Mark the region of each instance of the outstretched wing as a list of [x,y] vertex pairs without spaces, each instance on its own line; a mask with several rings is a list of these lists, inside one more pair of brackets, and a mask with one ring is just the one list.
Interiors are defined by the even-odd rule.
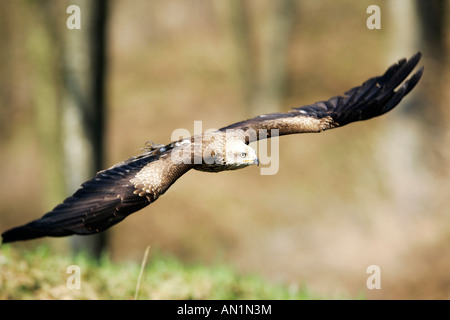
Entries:
[[74,194],[41,218],[33,221],[23,226],[17,227],[2,233],[3,243],[36,238],[46,236],[65,236],[75,234],[90,234],[100,232],[119,222],[132,213],[155,201],[182,175],[190,169],[190,165],[174,163],[170,155],[171,150],[159,148],[145,153],[139,156],[131,158],[97,174],[94,178],[85,182]]
[[[371,78],[361,85],[351,89],[343,95],[334,97],[326,101],[321,101],[310,105],[294,108],[289,113],[277,113],[261,115],[254,118],[236,123],[220,129],[222,131],[241,129],[246,133],[246,142],[248,143],[271,136],[271,129],[278,129],[278,135],[283,135],[312,132],[318,132],[342,126],[352,122],[369,119],[383,114],[393,109],[414,87],[422,76],[423,67],[406,80],[421,58],[421,53],[419,52],[409,59],[402,59],[392,66],[381,76]],[[268,134],[260,137],[260,133]]]

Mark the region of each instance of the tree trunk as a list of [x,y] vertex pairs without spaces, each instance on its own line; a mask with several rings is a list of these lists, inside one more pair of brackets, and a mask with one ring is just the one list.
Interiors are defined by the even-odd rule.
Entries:
[[246,106],[250,106],[254,92],[255,86],[254,72],[255,64],[252,58],[253,54],[252,49],[252,42],[248,14],[244,1],[223,1],[219,0],[215,2],[216,12],[221,22],[228,46],[227,51],[230,52],[230,63],[233,74],[233,79],[236,83],[243,101]]
[[[408,57],[420,49],[424,55],[420,65],[426,64],[424,75],[417,87],[405,100],[399,110],[393,116],[397,115],[397,119],[386,127],[385,136],[380,139],[380,149],[378,153],[390,177],[389,184],[389,189],[397,206],[397,212],[422,214],[424,207],[428,207],[436,190],[430,179],[440,179],[432,176],[446,166],[436,163],[436,155],[448,148],[442,148],[445,143],[444,125],[445,119],[443,109],[440,105],[445,91],[442,85],[444,81],[441,70],[446,70],[444,58],[444,15],[438,12],[444,12],[444,1],[435,0],[423,2],[422,1],[397,0],[388,3],[390,17],[391,50],[389,54],[389,63],[403,57]],[[386,154],[390,155],[388,161],[383,158]],[[432,61],[437,62],[434,66]]]
[[[261,27],[252,24],[250,13],[242,1],[216,1],[217,12],[222,22],[223,27],[231,47],[234,75],[247,109],[247,116],[276,112],[280,107],[282,99],[285,93],[287,77],[287,67],[288,51],[295,14],[295,0],[281,0],[279,1],[267,1],[263,3],[267,11],[267,17]],[[259,39],[259,53],[253,44],[257,43]],[[251,27],[255,27],[252,33]]]
[[258,85],[251,104],[251,113],[255,115],[275,112],[281,108],[282,100],[286,90],[287,75],[288,53],[295,13],[295,0],[281,0],[279,1],[271,2],[272,9],[267,21],[262,29],[261,60],[260,58]]
[[[106,21],[107,11],[106,0],[81,0],[76,3],[80,7],[81,19],[81,29],[68,29],[63,33],[64,39],[64,83],[63,106],[63,138],[65,158],[65,170],[67,193],[71,194],[80,187],[81,183],[90,178],[103,168],[104,147],[103,149],[105,109],[104,75],[105,71]],[[102,233],[94,236],[76,236],[71,239],[72,248],[75,252],[83,250],[98,258],[106,244],[106,234]]]

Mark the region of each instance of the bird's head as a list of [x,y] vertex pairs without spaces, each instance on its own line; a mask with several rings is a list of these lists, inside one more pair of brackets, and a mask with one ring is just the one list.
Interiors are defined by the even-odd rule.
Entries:
[[255,150],[248,146],[240,136],[234,135],[222,135],[210,136],[204,135],[203,138],[202,163],[194,166],[194,169],[209,172],[216,172],[240,169],[254,164],[259,165],[259,161]]
[[239,139],[232,139],[226,143],[224,160],[225,164],[228,168],[228,170],[232,170],[237,169],[256,164],[259,165],[259,161],[255,150],[250,147],[241,140]]

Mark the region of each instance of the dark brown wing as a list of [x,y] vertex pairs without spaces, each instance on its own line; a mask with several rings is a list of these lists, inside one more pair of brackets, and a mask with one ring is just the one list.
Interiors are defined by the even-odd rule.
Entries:
[[26,240],[46,236],[65,236],[75,234],[90,234],[100,232],[119,222],[132,213],[155,201],[182,175],[190,169],[191,165],[173,164],[170,154],[170,150],[161,151],[157,149],[127,160],[99,173],[92,179],[84,183],[74,194],[41,218],[33,221],[23,226],[17,227],[2,233],[3,243],[21,240]]
[[309,105],[296,108],[287,113],[276,113],[263,115],[247,120],[235,123],[219,130],[224,131],[238,129],[242,129],[246,134],[247,143],[266,138],[266,136],[260,136],[261,132],[267,132],[267,137],[270,137],[271,129],[279,129],[279,135],[284,135],[311,132],[318,132],[342,126],[352,122],[369,119],[383,114],[391,110],[412,90],[419,80],[423,72],[423,67],[406,80],[421,58],[421,53],[419,52],[409,59],[403,59],[393,65],[381,76],[371,78],[361,85],[351,89],[343,95],[334,97],[326,101],[322,101]]

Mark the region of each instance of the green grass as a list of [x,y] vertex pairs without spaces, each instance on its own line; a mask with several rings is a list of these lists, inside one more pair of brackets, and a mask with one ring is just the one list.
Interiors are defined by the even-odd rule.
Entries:
[[[134,299],[142,263],[114,263],[106,256],[99,261],[95,261],[82,254],[73,257],[53,254],[47,247],[41,246],[32,251],[17,250],[10,246],[1,246],[0,251],[0,299]],[[269,283],[256,275],[241,275],[234,271],[229,266],[218,265],[207,267],[199,265],[186,265],[171,257],[165,257],[160,254],[150,251],[149,259],[142,271],[142,276],[138,292],[138,299],[287,299],[314,299],[318,297],[310,294],[306,288],[296,288],[283,285]],[[80,289],[69,289],[67,283],[73,274],[67,272],[67,268],[71,265],[79,266],[80,273]]]

